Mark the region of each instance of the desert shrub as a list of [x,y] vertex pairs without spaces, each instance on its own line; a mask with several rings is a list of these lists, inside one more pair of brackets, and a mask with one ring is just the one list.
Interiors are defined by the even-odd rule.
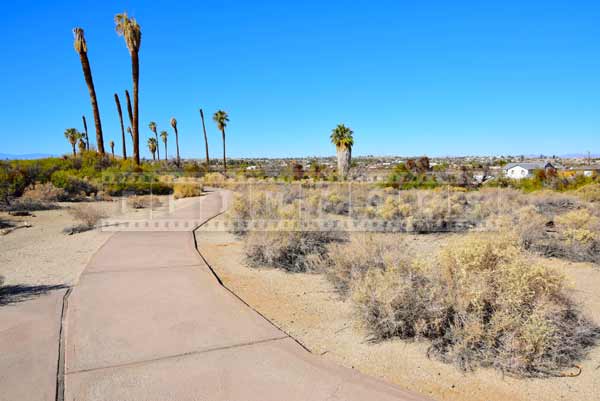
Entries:
[[219,173],[207,173],[203,178],[203,183],[205,186],[214,187],[222,187],[224,186],[226,182],[226,178],[223,174]]
[[391,237],[386,235],[372,234],[358,234],[351,237],[350,241],[345,243],[335,242],[330,244],[326,254],[319,262],[320,268],[328,279],[342,296],[347,296],[353,283],[360,281],[371,270],[382,271],[395,263],[401,258],[399,250],[405,248],[403,240],[396,236]]
[[173,186],[173,192],[175,199],[200,196],[202,193],[202,185],[198,183],[192,182],[176,182]]
[[477,366],[491,366],[506,372],[528,376],[541,376],[555,374],[583,357],[600,335],[599,329],[583,317],[566,294],[564,277],[554,270],[541,265],[533,264],[522,255],[517,246],[508,236],[469,236],[465,239],[454,241],[444,248],[437,259],[437,265],[426,267],[421,263],[401,263],[386,269],[371,270],[355,288],[353,294],[359,316],[376,341],[391,337],[412,338],[428,338],[432,343],[430,352],[445,361],[455,363],[463,369],[471,369]]
[[347,215],[349,212],[349,199],[348,194],[344,193],[341,191],[333,191],[325,197],[322,201],[322,208],[325,213],[330,213],[340,215]]
[[600,184],[590,184],[583,186],[576,191],[575,194],[582,199],[588,202],[600,202]]
[[326,253],[328,244],[334,242],[343,240],[341,234],[333,231],[305,231],[293,226],[290,230],[249,231],[245,236],[244,249],[247,260],[252,267],[268,266],[285,270],[291,272],[303,272],[312,270],[315,261]]
[[514,228],[524,248],[544,256],[562,258],[573,261],[584,262],[600,263],[600,219],[586,209],[579,209],[551,217],[547,217],[537,212],[529,206],[520,210]]
[[54,172],[51,176],[51,182],[55,187],[63,189],[71,198],[85,195],[89,195],[98,191],[95,185],[89,181],[78,177],[74,171],[68,170],[61,170]]
[[135,195],[127,198],[127,202],[128,206],[135,209],[139,209],[153,207],[158,207],[162,206],[162,202],[158,197],[149,195]]
[[53,202],[62,201],[68,199],[68,195],[64,189],[55,187],[51,182],[49,182],[42,184],[37,184],[37,185],[28,187],[23,194],[22,199],[44,202]]
[[66,230],[71,230],[71,232],[80,232],[90,230],[95,228],[100,221],[102,219],[106,217],[106,215],[103,211],[96,207],[92,205],[86,204],[82,204],[70,208],[69,212],[77,222],[81,223]]

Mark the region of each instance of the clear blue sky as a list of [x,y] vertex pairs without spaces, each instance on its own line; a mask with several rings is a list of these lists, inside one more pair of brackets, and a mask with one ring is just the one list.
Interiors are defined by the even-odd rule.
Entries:
[[[72,46],[72,27],[84,27],[105,136],[118,142],[120,130],[112,93],[131,87],[130,59],[123,40],[114,31],[113,14],[127,10],[142,26],[140,97],[140,131],[143,145],[150,133],[146,124],[153,119],[164,130],[173,115],[179,122],[182,153],[184,157],[204,157],[198,107],[211,114],[220,107],[229,113],[228,154],[234,157],[327,155],[335,153],[327,138],[332,127],[342,122],[355,129],[355,154],[441,155],[600,152],[600,3],[596,1],[439,1],[419,2],[397,1],[253,1],[123,1],[117,6],[107,1],[24,1],[3,4],[0,76],[0,153],[65,153],[70,149],[62,134],[67,127],[81,128],[81,115],[85,113],[92,138],[94,134],[91,107],[79,60]],[[207,126],[213,156],[220,155],[220,136],[211,120]]]

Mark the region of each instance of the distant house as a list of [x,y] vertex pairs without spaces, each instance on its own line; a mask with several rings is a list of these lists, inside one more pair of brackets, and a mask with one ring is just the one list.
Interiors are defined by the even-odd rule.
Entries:
[[583,175],[586,177],[590,177],[594,175],[594,173],[599,174],[600,176],[600,165],[588,165],[584,166],[578,166],[572,169]]
[[555,168],[551,163],[547,162],[533,162],[529,163],[525,162],[518,162],[516,163],[510,163],[504,166],[503,170],[506,177],[513,179],[520,179],[527,178],[532,176],[535,170],[546,170]]

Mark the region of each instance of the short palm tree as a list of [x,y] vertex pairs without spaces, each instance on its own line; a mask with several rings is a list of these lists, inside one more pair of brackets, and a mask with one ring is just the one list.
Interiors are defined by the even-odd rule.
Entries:
[[209,156],[209,149],[205,124],[204,114],[202,109],[200,108],[199,110],[201,118],[203,131],[205,144],[206,160],[206,170],[208,173],[209,169],[209,163],[210,165]]
[[117,109],[119,115],[121,131],[122,133],[122,146],[123,160],[127,160],[126,142],[125,135],[125,131],[124,127],[122,110],[119,98],[117,93],[115,93],[114,96]]
[[84,128],[84,132],[82,134],[82,138],[85,140],[86,144],[86,150],[89,150],[89,137],[88,132],[87,123],[85,115],[82,115],[82,119]]
[[76,155],[76,145],[78,141],[81,137],[81,133],[78,132],[77,129],[73,128],[69,128],[65,130],[64,135],[65,137],[71,145],[72,147],[73,156],[75,157]]
[[179,151],[178,136],[177,121],[175,118],[171,118],[170,123],[174,130],[176,138],[176,161],[178,168],[180,165],[180,156]]
[[[156,142],[158,145],[158,139],[157,126],[155,122],[153,121],[152,120],[149,124],[149,129],[153,132],[155,136]],[[158,146],[157,148],[157,157],[159,161],[160,159],[160,151]]]
[[130,17],[125,13],[115,15],[116,30],[118,34],[123,36],[130,54],[132,62],[133,99],[133,126],[134,147],[133,156],[136,164],[140,165],[139,144],[139,110],[138,106],[139,102],[139,51],[142,37],[141,28],[135,19]]
[[112,139],[109,143],[109,147],[110,145],[113,160],[115,159],[114,148],[115,144],[113,140]]
[[84,138],[84,134],[83,133],[79,133],[81,134],[81,137],[78,142],[78,147],[80,155],[86,150],[86,144],[83,138]]
[[160,136],[164,144],[165,152],[165,161],[169,160],[168,159],[167,144],[168,136],[168,132],[166,131],[161,131]]
[[156,160],[156,152],[158,148],[158,144],[156,138],[152,137],[150,137],[149,139],[148,137],[147,144],[149,149],[152,154],[153,160]]
[[349,171],[351,159],[351,152],[353,144],[353,131],[348,127],[343,124],[339,124],[332,132],[330,136],[331,142],[336,146],[338,173],[341,179],[345,179],[347,176]]
[[85,80],[88,87],[94,118],[96,134],[98,153],[105,154],[104,147],[102,130],[99,109],[90,65],[87,54],[87,45],[84,34],[84,29],[77,27],[73,29],[74,37],[74,47],[78,54],[79,54]]
[[227,170],[226,159],[226,140],[225,129],[229,120],[228,115],[225,111],[219,110],[213,114],[213,120],[217,125],[218,129],[222,132],[223,148],[223,157],[224,173],[225,175]]

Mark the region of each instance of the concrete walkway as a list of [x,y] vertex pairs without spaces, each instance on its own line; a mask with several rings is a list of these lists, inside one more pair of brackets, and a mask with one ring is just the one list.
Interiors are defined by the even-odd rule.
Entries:
[[[175,211],[169,217],[180,221],[172,231],[137,231],[115,233],[90,261],[78,284],[67,297],[63,331],[64,375],[60,375],[59,382],[64,378],[64,392],[59,385],[59,399],[71,401],[199,401],[366,400],[420,400],[424,398],[350,370],[333,365],[311,354],[220,285],[196,250],[192,229],[200,223],[220,213],[228,202],[226,192],[214,192]],[[152,222],[166,224],[166,220]]]

